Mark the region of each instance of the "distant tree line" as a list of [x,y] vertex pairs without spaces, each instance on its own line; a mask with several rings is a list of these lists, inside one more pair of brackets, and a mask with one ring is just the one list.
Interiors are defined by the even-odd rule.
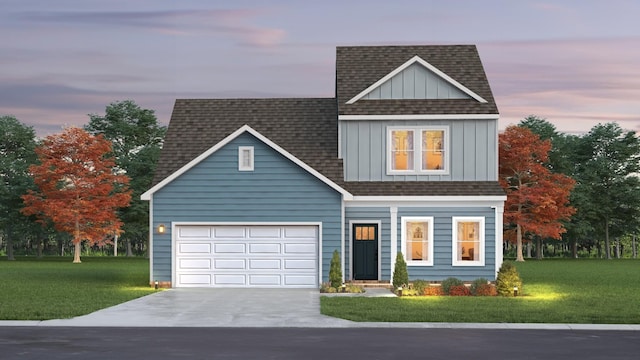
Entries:
[[[90,114],[88,123],[83,129],[71,130],[42,139],[38,139],[33,128],[22,123],[12,115],[0,116],[0,254],[11,260],[17,255],[68,255],[75,242],[73,232],[60,231],[62,221],[51,221],[52,215],[45,216],[45,212],[55,202],[43,203],[30,203],[30,210],[25,207],[29,194],[36,196],[43,195],[42,189],[46,176],[40,178],[40,185],[33,181],[38,178],[37,170],[46,170],[40,175],[46,175],[47,168],[59,168],[83,161],[85,168],[97,174],[98,178],[90,180],[101,186],[92,186],[92,199],[101,191],[110,194],[109,203],[93,204],[100,207],[86,212],[95,217],[91,221],[102,221],[105,225],[104,230],[114,234],[86,243],[85,253],[114,255],[119,247],[126,256],[147,255],[149,213],[148,202],[140,200],[140,195],[149,188],[167,128],[159,126],[154,111],[141,108],[132,100],[113,102],[107,106],[104,115]],[[64,176],[63,184],[55,185],[61,190],[73,190],[87,185],[85,177],[81,182],[71,176]],[[117,218],[111,219],[99,211],[111,205],[122,206],[117,208]],[[64,159],[66,161],[46,163],[46,151]],[[127,199],[116,197],[118,186],[125,186]],[[88,151],[63,154],[65,146]],[[69,142],[57,148],[55,141]],[[104,187],[107,182],[116,187],[110,190]],[[99,165],[108,165],[108,170],[100,171]],[[97,164],[103,160],[114,161]],[[108,154],[100,154],[105,148]],[[100,139],[106,139],[104,146]],[[72,210],[67,214],[75,214]],[[83,236],[91,236],[83,232]],[[94,149],[91,155],[89,149]]]
[[[559,133],[554,126],[544,119],[531,115],[522,120],[518,125],[501,134],[500,153],[501,180],[510,197],[514,196],[509,187],[513,185],[513,175],[502,171],[503,164],[507,163],[504,139],[508,132],[527,132],[535,136],[539,144],[547,143],[546,154],[538,154],[536,148],[521,149],[521,154],[526,154],[550,173],[560,175],[572,182],[567,203],[548,201],[537,204],[532,209],[549,209],[557,215],[556,223],[560,228],[556,236],[551,236],[535,227],[531,227],[521,235],[527,256],[539,258],[546,256],[571,257],[624,258],[637,258],[638,238],[640,231],[640,139],[634,131],[625,131],[616,123],[597,124],[587,133],[580,135]],[[516,244],[518,238],[509,235],[517,228],[516,221],[508,221],[508,212],[514,210],[505,205],[505,247],[507,254],[521,259],[522,255]],[[539,193],[556,194],[567,185],[557,178]],[[535,196],[524,201],[536,201]]]

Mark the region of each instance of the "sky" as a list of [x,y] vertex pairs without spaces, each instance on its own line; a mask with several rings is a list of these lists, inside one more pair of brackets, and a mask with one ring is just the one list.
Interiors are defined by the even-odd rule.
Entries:
[[67,126],[88,124],[89,114],[103,115],[107,104],[131,98],[143,108],[155,110],[159,123],[168,125],[175,98],[286,97],[334,97],[335,47],[350,45],[476,44],[501,114],[500,128],[515,124],[530,114],[545,118],[563,132],[584,133],[597,124],[614,121],[627,130],[640,131],[640,1],[634,0],[414,0],[332,0],[312,1],[290,0],[109,0],[0,0],[0,115],[14,115],[23,123],[33,127],[39,136],[57,133]]

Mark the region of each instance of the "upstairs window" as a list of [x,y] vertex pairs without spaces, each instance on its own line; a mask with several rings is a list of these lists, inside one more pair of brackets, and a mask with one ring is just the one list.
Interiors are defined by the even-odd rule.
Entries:
[[388,169],[389,173],[444,173],[448,172],[447,165],[448,148],[447,132],[446,128],[395,128],[389,129],[388,136]]
[[238,149],[238,171],[254,171],[254,148],[249,146],[240,146]]

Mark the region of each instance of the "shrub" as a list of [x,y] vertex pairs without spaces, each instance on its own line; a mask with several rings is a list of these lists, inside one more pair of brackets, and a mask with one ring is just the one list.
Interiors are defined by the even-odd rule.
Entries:
[[520,294],[523,292],[522,283],[520,276],[515,266],[512,262],[506,261],[501,265],[497,276],[496,283],[497,293],[502,296],[510,297],[514,296],[514,288],[517,287]]
[[448,295],[452,296],[471,296],[471,292],[469,288],[463,284],[461,285],[452,285],[449,289]]
[[398,253],[396,259],[394,270],[393,279],[392,283],[394,287],[394,291],[400,287],[405,287],[409,282],[408,277],[407,266],[402,253]]
[[323,293],[336,293],[337,291],[337,289],[333,287],[332,287],[330,283],[322,283],[320,288],[320,292]]
[[425,291],[425,289],[430,285],[424,280],[414,280],[412,284],[412,288],[416,291],[417,295],[423,295]]
[[337,289],[341,287],[342,283],[342,274],[340,262],[340,257],[338,251],[334,250],[330,265],[329,280],[332,287]]
[[471,292],[473,295],[477,295],[477,290],[479,286],[485,285],[490,282],[485,278],[479,278],[475,280],[474,280],[471,285],[470,288]]
[[452,277],[450,277],[442,281],[441,285],[443,294],[449,294],[450,292],[450,288],[453,286],[464,285],[464,283],[459,279]]
[[365,292],[364,288],[361,287],[356,285],[351,284],[347,284],[345,288],[345,292],[350,293],[361,293]]
[[476,293],[473,295],[480,296],[497,296],[497,292],[496,287],[492,284],[482,284],[476,288]]
[[443,295],[442,288],[441,286],[429,286],[424,289],[423,295],[428,296],[439,296]]

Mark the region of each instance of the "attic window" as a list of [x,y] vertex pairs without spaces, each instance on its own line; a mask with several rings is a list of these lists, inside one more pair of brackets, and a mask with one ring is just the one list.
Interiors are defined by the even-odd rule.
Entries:
[[250,146],[240,146],[238,149],[238,171],[254,171],[254,147]]

